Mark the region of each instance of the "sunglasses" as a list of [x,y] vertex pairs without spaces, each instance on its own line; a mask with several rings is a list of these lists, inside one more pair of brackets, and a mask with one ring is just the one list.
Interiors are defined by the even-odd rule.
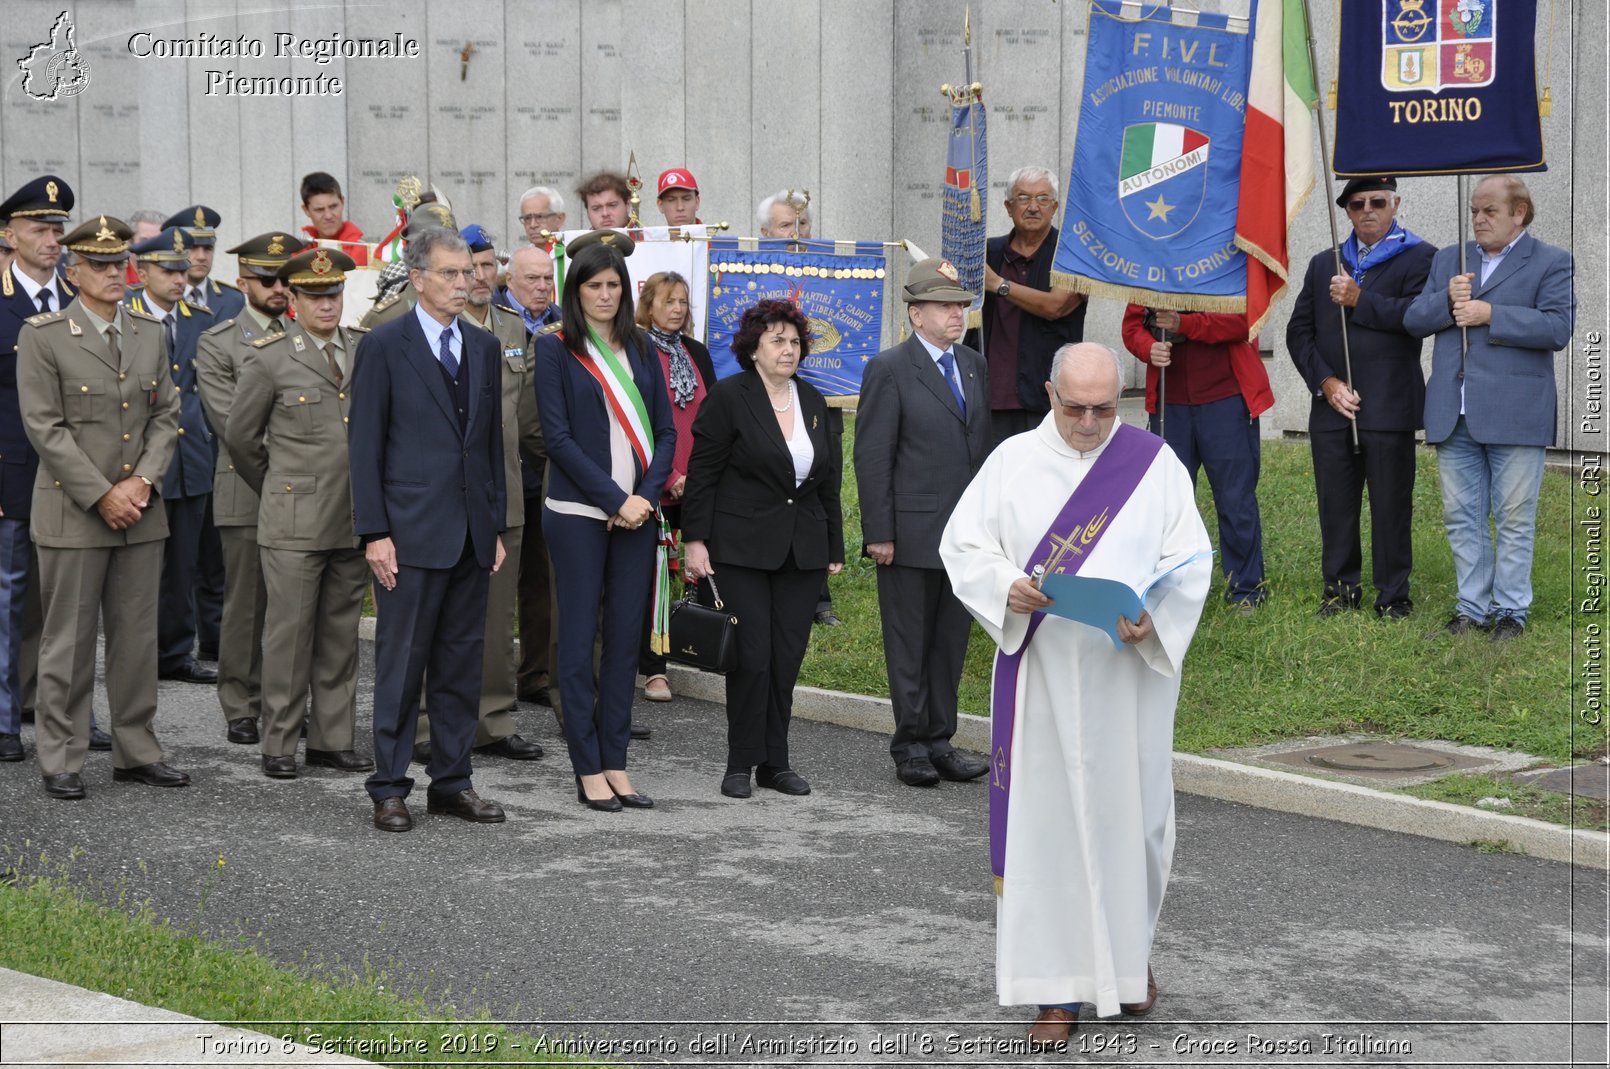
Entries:
[[1364,198],[1358,198],[1348,201],[1347,210],[1353,212],[1361,211],[1367,208],[1382,210],[1389,206],[1391,198],[1383,196]]

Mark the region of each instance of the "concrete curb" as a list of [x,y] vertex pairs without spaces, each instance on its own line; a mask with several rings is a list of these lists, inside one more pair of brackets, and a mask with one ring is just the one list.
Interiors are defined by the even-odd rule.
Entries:
[[[1502,842],[1526,855],[1601,870],[1610,870],[1610,834],[1378,790],[1369,787],[1184,753],[1174,754],[1174,779],[1177,790],[1223,801],[1459,843]],[[889,700],[800,686],[795,691],[794,716],[888,736],[894,725]],[[725,701],[723,677],[672,664],[670,674],[676,694],[719,703]],[[961,749],[989,753],[989,718],[962,713],[954,741]]]

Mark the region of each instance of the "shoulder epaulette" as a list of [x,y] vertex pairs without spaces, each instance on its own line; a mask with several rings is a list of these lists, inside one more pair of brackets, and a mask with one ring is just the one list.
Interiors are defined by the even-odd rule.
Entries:
[[152,322],[161,323],[162,319],[144,310],[143,306],[138,307],[131,305],[126,307],[127,311],[132,315],[146,320]]
[[286,333],[271,333],[255,340],[250,343],[255,348],[261,348],[273,343],[286,337]]
[[533,336],[544,336],[557,333],[562,329],[562,322],[556,321],[545,325],[534,332]]
[[516,309],[506,305],[498,304],[494,302],[494,307],[502,311],[523,319],[522,313]]
[[206,335],[211,335],[220,333],[234,326],[236,318],[232,318],[222,321],[207,329],[204,333]]
[[370,311],[378,312],[387,308],[401,300],[401,292],[391,294],[373,305]]
[[240,292],[239,289],[232,284],[226,281],[214,279],[215,280],[211,280],[214,287],[219,287]]
[[65,314],[64,310],[55,310],[50,312],[38,313],[27,318],[25,322],[36,327],[64,318]]
[[346,328],[350,332],[364,334],[368,333],[372,328],[354,325]]

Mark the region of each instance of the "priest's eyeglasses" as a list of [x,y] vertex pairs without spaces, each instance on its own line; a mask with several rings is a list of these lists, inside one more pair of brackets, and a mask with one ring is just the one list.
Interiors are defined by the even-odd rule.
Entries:
[[1064,415],[1072,419],[1079,420],[1089,417],[1097,420],[1110,418],[1117,412],[1117,403],[1111,403],[1100,405],[1072,405],[1063,401],[1057,388],[1053,384],[1053,394]]

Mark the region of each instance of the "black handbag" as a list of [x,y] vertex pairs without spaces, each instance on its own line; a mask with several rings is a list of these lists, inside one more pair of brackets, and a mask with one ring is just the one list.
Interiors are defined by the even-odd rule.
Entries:
[[708,579],[715,607],[700,604],[696,593],[673,602],[670,609],[668,658],[679,663],[714,673],[727,674],[735,669],[737,662],[737,637],[738,617],[726,611],[712,577]]

